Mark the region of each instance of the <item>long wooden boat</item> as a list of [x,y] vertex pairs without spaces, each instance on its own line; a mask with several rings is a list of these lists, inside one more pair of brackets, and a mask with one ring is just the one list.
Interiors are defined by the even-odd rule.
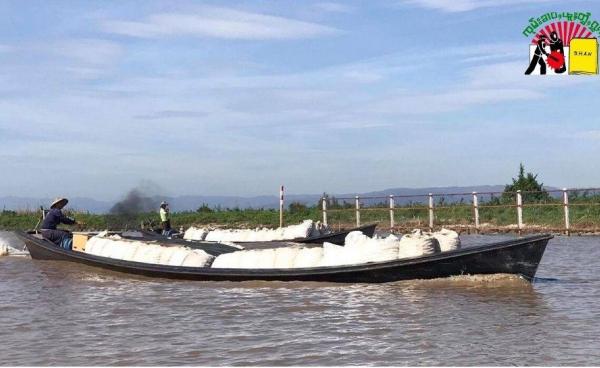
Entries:
[[[290,242],[308,244],[321,244],[327,242],[343,246],[345,237],[352,231],[359,231],[367,236],[371,237],[374,235],[377,224],[369,224],[342,231],[335,232],[315,237],[299,238],[283,241],[257,242],[234,242],[241,245],[245,248],[258,248],[269,247],[269,244],[285,243]],[[142,230],[144,237],[157,240],[160,239],[167,239],[166,237],[158,233],[151,231]]]
[[144,275],[154,277],[211,281],[244,281],[248,280],[295,281],[315,281],[349,283],[378,283],[414,279],[432,279],[460,275],[515,274],[532,281],[551,235],[544,234],[476,246],[420,257],[386,262],[344,266],[286,269],[235,269],[201,268],[159,265],[134,262],[107,258],[59,248],[52,243],[43,239],[38,235],[18,231],[17,236],[25,242],[33,259],[44,260],[69,261],[120,272]]

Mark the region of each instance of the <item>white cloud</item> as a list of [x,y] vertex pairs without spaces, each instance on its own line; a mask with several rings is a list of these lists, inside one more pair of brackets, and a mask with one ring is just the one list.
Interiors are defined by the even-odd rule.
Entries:
[[374,113],[403,116],[410,115],[437,114],[463,110],[470,107],[479,105],[501,103],[499,102],[526,100],[541,98],[544,95],[539,92],[522,88],[474,88],[465,86],[455,90],[436,93],[424,93],[420,94],[408,93],[403,93],[384,99],[380,102],[374,103],[370,109]]
[[511,7],[517,5],[528,5],[536,3],[543,3],[557,0],[401,0],[401,3],[420,7],[448,12],[463,12],[470,11],[482,8],[499,7]]
[[145,21],[120,21],[116,20],[106,21],[101,25],[104,31],[128,36],[146,38],[154,38],[174,36],[185,36],[230,39],[257,40],[299,39],[333,35],[340,33],[337,29],[328,26],[281,17],[241,11],[224,8],[202,7],[196,14],[184,13],[165,13],[150,15]]
[[354,7],[347,4],[345,4],[334,2],[323,2],[313,5],[318,9],[326,12],[337,13],[351,13],[355,11]]
[[578,132],[572,134],[571,137],[578,139],[583,139],[596,141],[600,141],[600,130],[590,130],[586,131],[582,131]]
[[51,46],[50,51],[57,55],[71,59],[77,62],[81,62],[87,65],[103,65],[115,62],[123,53],[122,47],[115,42],[99,39],[68,39],[57,42]]

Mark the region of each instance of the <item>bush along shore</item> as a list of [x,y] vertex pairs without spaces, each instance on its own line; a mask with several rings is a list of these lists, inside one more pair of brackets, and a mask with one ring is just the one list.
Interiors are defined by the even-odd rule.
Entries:
[[[434,230],[444,227],[463,232],[473,232],[488,233],[518,231],[516,208],[511,204],[480,204],[479,213],[480,228],[475,230],[473,209],[470,204],[462,203],[436,205],[434,219]],[[260,227],[275,228],[279,226],[279,211],[274,209],[211,209],[202,206],[197,211],[175,212],[171,214],[172,226],[176,229],[194,226],[220,228],[255,228]],[[391,230],[397,232],[406,232],[415,228],[427,229],[429,225],[429,214],[428,207],[421,204],[394,207],[394,229],[390,228],[390,208],[380,205],[361,208],[360,219],[361,224],[378,222],[380,230]],[[99,231],[107,229],[115,230],[140,228],[141,224],[159,226],[159,217],[157,212],[151,212],[132,214],[96,214],[66,211],[68,215],[77,219],[78,225],[64,227],[73,231]],[[525,201],[523,208],[523,227],[521,233],[546,232],[560,233],[565,231],[564,210],[560,200],[546,199],[542,202]],[[572,198],[570,204],[570,233],[600,233],[600,196]],[[41,217],[40,212],[12,211],[0,211],[0,230],[33,230]],[[284,213],[284,225],[296,224],[306,219],[322,221],[321,206],[306,206],[294,203]],[[330,206],[327,212],[328,224],[335,230],[347,229],[356,226],[355,208]]]
[[[222,210],[207,210],[171,213],[171,221],[173,228],[178,229],[182,227],[186,229],[193,225],[199,226],[249,228],[264,227],[275,228],[279,226],[279,211],[272,209],[226,209]],[[160,222],[158,212],[151,212],[132,214],[96,214],[68,211],[64,213],[76,219],[79,224],[71,226],[61,225],[66,229],[74,231],[96,231],[108,229],[115,230],[140,228],[141,224],[159,226]],[[33,230],[41,217],[41,212],[15,211],[5,211],[0,212],[0,230]],[[296,224],[305,219],[319,220],[321,216],[320,212],[315,208],[309,208],[301,211],[285,211],[285,224]]]
[[[477,232],[481,233],[510,232],[528,233],[539,232],[566,233],[587,233],[600,234],[600,189],[546,190],[535,174],[526,171],[522,163],[517,174],[501,193],[488,193],[487,199],[478,203],[477,211],[472,203],[465,202],[463,197],[460,201],[448,202],[445,195],[436,194],[437,202],[433,203],[413,202],[395,206],[391,213],[385,196],[383,201],[360,206],[360,224],[379,223],[379,229],[405,233],[415,228],[428,229],[433,219],[433,230],[444,227],[461,232]],[[171,213],[171,226],[176,229],[186,229],[191,226],[219,228],[255,228],[260,227],[275,228],[279,226],[279,211],[274,209],[231,209],[213,208],[203,205],[195,211]],[[69,215],[75,217],[79,224],[67,228],[71,230],[90,231],[134,229],[149,225],[159,226],[158,212],[122,212],[131,208],[133,203],[145,199],[133,190],[121,207],[118,202],[113,208],[120,214],[95,214],[66,211]],[[324,193],[321,201],[312,206],[296,202],[290,204],[284,214],[284,225],[297,224],[307,219],[318,221],[324,218],[321,208],[326,207],[327,224],[334,230],[348,229],[357,225],[357,212],[352,198],[337,199]],[[40,212],[14,211],[3,210],[0,214],[0,230],[30,230],[36,227],[41,217]],[[519,209],[522,215],[520,229],[518,218]],[[477,213],[480,226],[475,226]]]

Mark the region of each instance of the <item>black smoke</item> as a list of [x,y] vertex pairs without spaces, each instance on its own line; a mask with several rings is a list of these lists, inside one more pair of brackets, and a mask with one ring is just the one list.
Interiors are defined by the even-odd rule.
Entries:
[[159,195],[160,189],[157,185],[149,182],[145,182],[139,186],[130,190],[123,198],[112,206],[106,219],[108,228],[112,230],[129,229],[139,228],[143,221],[153,220],[155,216],[158,220],[158,209],[163,197]]
[[129,191],[123,199],[112,206],[109,213],[115,215],[134,215],[147,212],[158,209],[160,202],[156,197],[145,195],[140,189],[136,188]]

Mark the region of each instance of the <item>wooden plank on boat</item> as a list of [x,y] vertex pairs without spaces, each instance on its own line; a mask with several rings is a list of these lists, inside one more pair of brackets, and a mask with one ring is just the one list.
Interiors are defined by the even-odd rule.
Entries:
[[73,232],[73,239],[72,248],[74,251],[85,252],[85,247],[87,242],[89,238],[89,233]]

